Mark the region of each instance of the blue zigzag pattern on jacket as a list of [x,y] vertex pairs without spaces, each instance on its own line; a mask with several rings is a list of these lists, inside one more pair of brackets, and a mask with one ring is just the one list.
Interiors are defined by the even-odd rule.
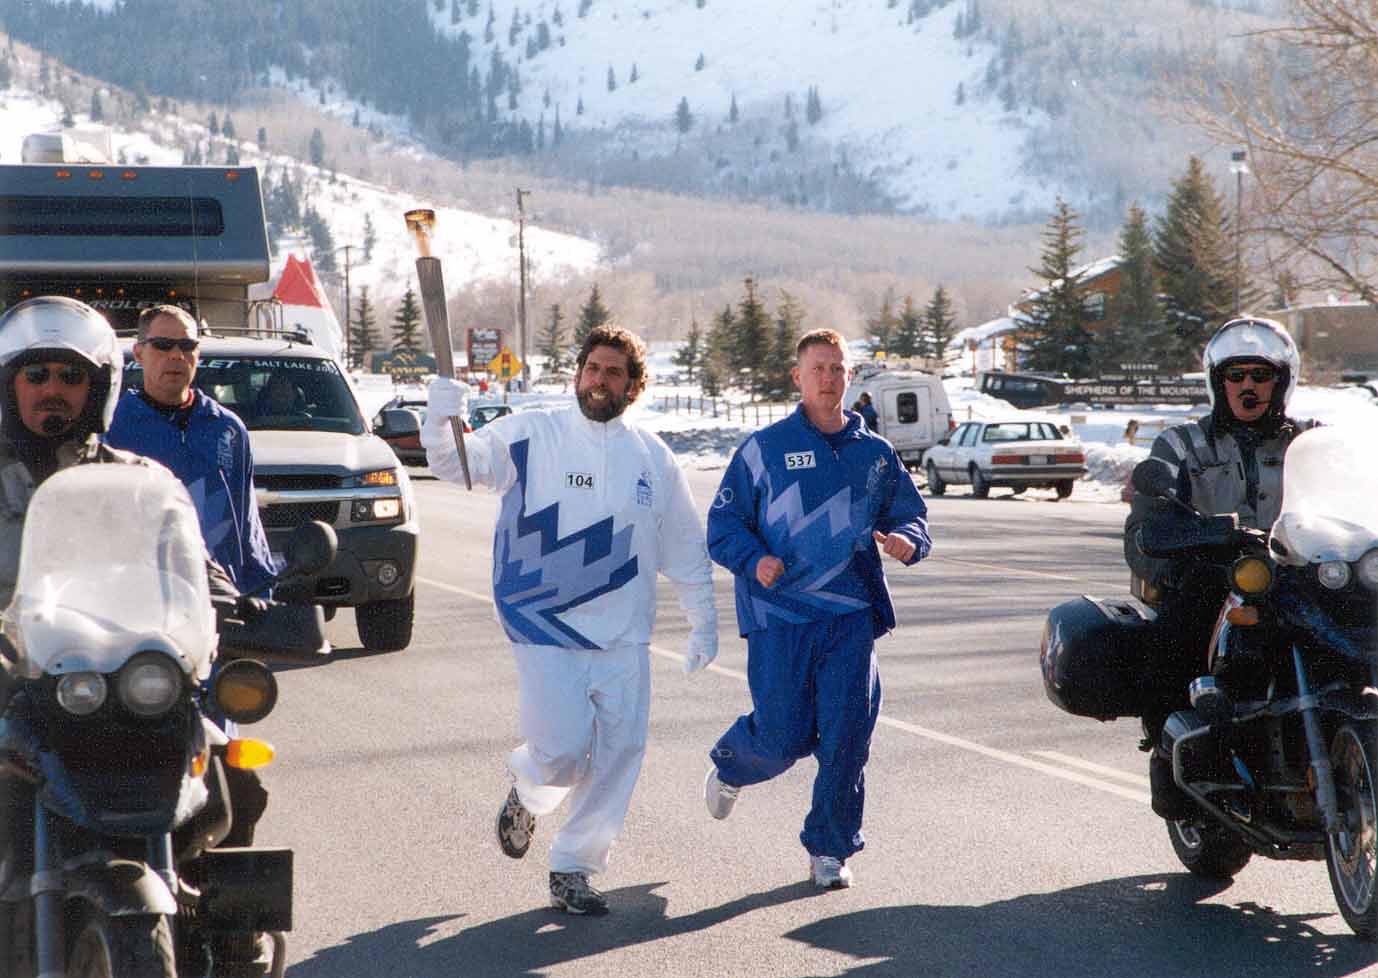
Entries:
[[753,610],[763,623],[769,614],[791,622],[808,620],[788,613],[776,602],[788,597],[798,604],[814,606],[832,611],[861,609],[868,606],[867,602],[853,597],[824,590],[827,585],[846,570],[851,562],[857,541],[851,541],[842,550],[834,539],[839,536],[854,537],[856,524],[854,516],[865,510],[868,501],[859,500],[860,506],[852,505],[850,487],[845,485],[812,510],[805,510],[799,481],[793,483],[777,496],[761,452],[759,441],[753,439],[742,449],[742,457],[756,484],[764,483],[767,498],[763,521],[766,529],[782,524],[796,555],[833,555],[838,559],[833,566],[818,568],[799,556],[776,587],[786,586],[789,590],[774,600],[753,597]]
[[638,559],[631,554],[632,526],[614,534],[611,515],[562,539],[558,535],[559,503],[554,503],[528,516],[525,501],[528,467],[529,439],[514,442],[509,449],[517,477],[503,499],[494,546],[494,593],[500,618],[512,641],[579,649],[597,649],[601,647],[557,617],[562,613],[618,589],[637,577]]

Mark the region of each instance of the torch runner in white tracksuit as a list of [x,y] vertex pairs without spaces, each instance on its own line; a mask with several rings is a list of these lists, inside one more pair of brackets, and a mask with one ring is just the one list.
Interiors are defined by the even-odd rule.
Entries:
[[[550,850],[551,905],[572,913],[606,913],[607,899],[589,885],[588,876],[606,870],[610,848],[622,828],[645,751],[650,687],[649,642],[654,621],[656,572],[672,580],[692,627],[684,671],[697,672],[717,654],[717,622],[703,525],[674,456],[658,436],[626,423],[621,414],[646,385],[644,344],[628,330],[606,326],[591,331],[578,357],[575,387],[578,404],[567,409],[522,411],[490,423],[465,439],[472,479],[504,494],[494,536],[493,589],[498,619],[512,642],[518,675],[520,732],[526,741],[507,758],[515,782],[497,818],[498,844],[513,859],[526,855],[537,817],[551,813],[568,794],[570,811]],[[432,382],[422,439],[433,474],[460,483],[463,476],[448,418],[464,416],[468,387],[443,377]]]

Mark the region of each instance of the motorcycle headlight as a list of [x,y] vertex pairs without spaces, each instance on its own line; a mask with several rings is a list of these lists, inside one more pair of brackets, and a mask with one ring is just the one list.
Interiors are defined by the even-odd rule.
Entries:
[[1249,595],[1257,595],[1267,592],[1272,582],[1272,569],[1267,560],[1250,556],[1238,559],[1232,567],[1231,575],[1234,588],[1242,594]]
[[1358,575],[1361,582],[1370,589],[1378,591],[1378,549],[1374,549],[1365,554],[1358,563]]
[[66,711],[77,716],[88,716],[100,708],[107,698],[108,688],[104,677],[98,673],[90,672],[79,672],[64,675],[59,679],[56,688],[56,697],[59,704]]
[[1328,561],[1318,565],[1317,574],[1319,582],[1328,589],[1337,590],[1345,587],[1350,581],[1352,574],[1349,564],[1343,561]]
[[166,653],[147,651],[136,654],[120,671],[117,683],[119,697],[125,708],[137,716],[149,718],[162,715],[172,708],[181,693],[182,676],[175,662]]

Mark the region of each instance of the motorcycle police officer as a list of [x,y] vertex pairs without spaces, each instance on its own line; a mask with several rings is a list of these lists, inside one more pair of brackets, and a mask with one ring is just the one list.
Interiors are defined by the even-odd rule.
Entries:
[[[1239,526],[1267,531],[1280,514],[1284,453],[1293,439],[1313,424],[1291,419],[1285,411],[1298,379],[1300,360],[1297,347],[1283,326],[1265,318],[1238,318],[1222,325],[1202,353],[1212,411],[1208,416],[1167,429],[1154,441],[1149,456],[1165,461],[1176,474],[1175,499],[1205,515],[1236,514]],[[1152,747],[1150,779],[1154,812],[1167,819],[1182,819],[1192,815],[1194,804],[1173,782],[1170,759],[1158,746],[1164,721],[1175,710],[1186,708],[1189,683],[1205,671],[1205,650],[1229,587],[1217,567],[1187,558],[1153,558],[1140,549],[1139,530],[1147,525],[1191,519],[1189,511],[1168,501],[1136,493],[1124,529],[1125,558],[1137,579],[1135,592],[1158,593],[1157,633],[1166,639],[1154,645],[1143,706],[1145,749]]]

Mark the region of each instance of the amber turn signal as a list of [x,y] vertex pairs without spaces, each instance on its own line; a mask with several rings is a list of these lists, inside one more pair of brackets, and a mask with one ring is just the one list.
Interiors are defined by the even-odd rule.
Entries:
[[236,739],[229,741],[226,750],[226,763],[231,767],[243,770],[250,770],[268,766],[275,758],[275,749],[267,742],[251,739]]

